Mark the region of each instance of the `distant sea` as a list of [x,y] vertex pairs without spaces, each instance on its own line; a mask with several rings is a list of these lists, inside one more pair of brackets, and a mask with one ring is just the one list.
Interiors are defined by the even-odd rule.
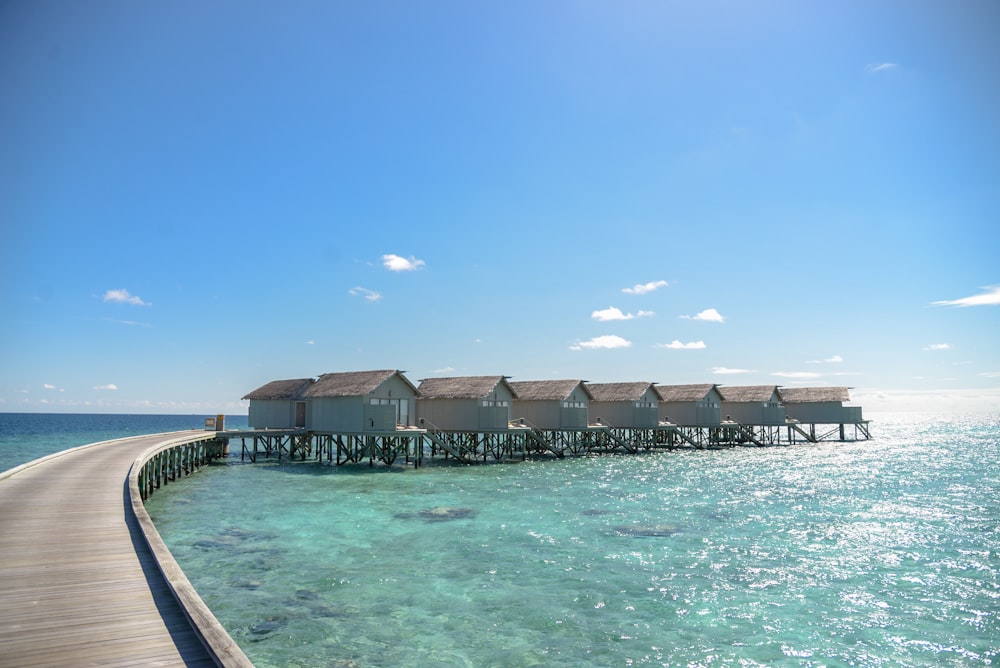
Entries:
[[[675,452],[470,466],[334,467],[312,463],[240,463],[238,440],[230,458],[154,495],[147,506],[160,532],[199,593],[257,666],[864,666],[986,666],[1000,661],[1000,416],[873,415],[871,441]],[[204,417],[106,416],[109,424],[83,426],[68,416],[38,416],[32,435],[10,428],[11,416],[0,414],[0,450],[4,466],[37,450],[38,440],[71,445],[136,433],[202,427]]]
[[[206,417],[216,417],[212,415],[157,415],[0,413],[0,472],[45,456],[67,449],[96,442],[146,434],[195,429],[204,429]],[[227,428],[247,428],[247,416],[227,416]]]

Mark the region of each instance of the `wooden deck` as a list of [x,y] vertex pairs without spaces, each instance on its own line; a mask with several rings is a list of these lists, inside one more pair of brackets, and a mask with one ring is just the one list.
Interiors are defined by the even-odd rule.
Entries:
[[0,667],[57,666],[216,666],[171,592],[135,520],[128,492],[128,474],[133,461],[153,445],[188,434],[184,432],[131,438],[78,448],[0,475]]

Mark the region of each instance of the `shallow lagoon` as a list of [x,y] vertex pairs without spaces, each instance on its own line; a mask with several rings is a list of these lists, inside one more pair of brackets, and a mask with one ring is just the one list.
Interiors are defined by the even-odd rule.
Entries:
[[664,453],[457,467],[402,468],[332,467],[308,463],[213,466],[153,497],[148,506],[161,533],[200,594],[258,666],[596,666],[619,665],[985,665],[997,659],[1000,625],[1000,423],[996,418],[956,419],[886,416],[875,419],[873,441]]

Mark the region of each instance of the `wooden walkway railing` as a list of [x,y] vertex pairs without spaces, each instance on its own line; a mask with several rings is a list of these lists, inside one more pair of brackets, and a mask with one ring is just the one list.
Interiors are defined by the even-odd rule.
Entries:
[[168,445],[212,438],[212,433],[195,431],[137,437],[93,444],[53,455],[0,474],[0,667],[51,666],[252,666],[248,660],[208,612],[196,608],[201,602],[155,533],[140,502],[138,469],[129,481],[135,460],[147,459]]

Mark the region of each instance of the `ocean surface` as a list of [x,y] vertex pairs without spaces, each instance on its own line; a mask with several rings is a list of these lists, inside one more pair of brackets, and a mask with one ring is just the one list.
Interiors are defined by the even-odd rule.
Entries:
[[[146,434],[204,428],[207,415],[142,415],[96,414],[0,413],[0,472],[59,451],[91,443]],[[226,428],[238,429],[247,427],[247,416],[226,416]]]
[[[283,666],[986,666],[1000,661],[1000,418],[888,414],[872,416],[872,441],[661,453],[469,466],[334,467],[312,463],[240,463],[238,441],[230,458],[154,495],[147,506],[162,536],[207,604],[258,667]],[[40,441],[69,445],[143,432],[202,426],[203,416],[158,427],[163,416],[105,416],[112,424],[77,430],[65,416],[37,416],[38,421],[54,420],[48,430],[10,432],[8,416],[0,414],[0,470],[31,453]]]

